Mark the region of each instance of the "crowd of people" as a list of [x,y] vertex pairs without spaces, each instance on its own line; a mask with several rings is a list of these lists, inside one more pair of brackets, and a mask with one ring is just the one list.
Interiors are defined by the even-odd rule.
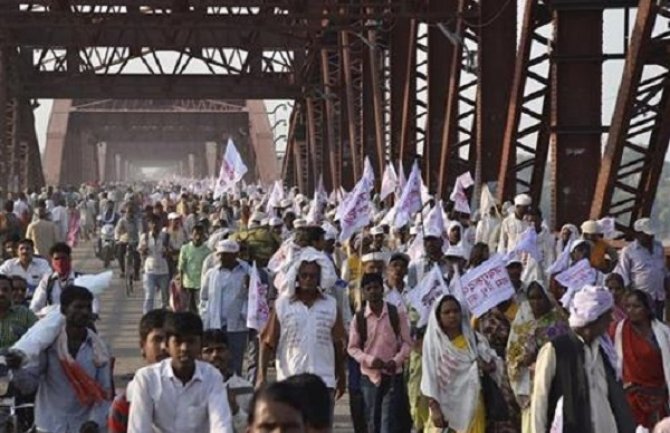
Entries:
[[[341,203],[347,200],[341,192],[309,199],[293,188],[245,186],[218,196],[198,183],[177,181],[47,189],[3,197],[0,218],[0,348],[12,373],[11,390],[19,401],[34,402],[34,417],[25,415],[39,433],[133,433],[332,432],[335,402],[347,393],[354,433],[454,432],[459,433],[670,433],[670,329],[667,325],[670,285],[664,250],[648,217],[636,221],[630,242],[613,242],[604,220],[568,223],[556,234],[544,223],[542,212],[526,194],[471,214],[426,196],[421,209],[404,224],[395,224],[393,198],[370,197],[372,212],[368,225],[343,238]],[[104,306],[99,296],[80,283],[72,248],[84,246],[87,255],[101,254],[101,231],[113,233],[116,276],[141,281],[143,315],[138,328],[140,354],[146,363],[124,390],[114,388],[113,354],[95,328]],[[460,282],[496,260],[501,261],[514,293],[482,312],[471,312]]]

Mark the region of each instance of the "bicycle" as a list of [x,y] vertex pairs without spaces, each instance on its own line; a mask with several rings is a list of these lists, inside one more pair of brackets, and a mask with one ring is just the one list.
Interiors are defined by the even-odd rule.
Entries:
[[0,430],[4,433],[30,433],[35,432],[34,417],[30,412],[34,412],[34,403],[17,404],[15,393],[10,384],[9,369],[6,363],[5,356],[1,354],[0,359]]
[[126,296],[130,297],[134,292],[135,273],[137,256],[136,247],[137,249],[137,244],[132,242],[127,244],[125,258],[125,284]]

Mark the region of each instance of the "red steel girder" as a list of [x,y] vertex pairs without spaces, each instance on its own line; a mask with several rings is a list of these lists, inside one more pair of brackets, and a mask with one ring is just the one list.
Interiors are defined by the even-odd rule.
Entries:
[[321,162],[319,169],[320,176],[323,176],[324,185],[326,189],[331,190],[337,188],[341,185],[341,176],[340,167],[336,153],[336,148],[340,142],[340,122],[338,121],[341,111],[341,103],[339,96],[338,88],[340,87],[341,69],[339,50],[329,50],[321,49],[322,63],[322,78],[324,86],[325,95],[321,102],[324,106],[325,111],[322,116],[322,126],[324,130],[323,134],[324,136],[322,153],[321,157],[324,158]]
[[[362,135],[363,131],[362,118],[362,83],[363,75],[362,60],[363,54],[361,46],[349,32],[343,30],[340,35],[342,66],[342,74],[344,89],[343,95],[346,119],[345,123],[347,132],[346,139],[348,151],[344,154],[342,163],[350,164],[350,171],[356,180],[362,175],[363,159],[363,146]],[[350,180],[344,181],[348,186],[352,185]]]
[[476,139],[475,154],[479,164],[478,183],[498,180],[505,128],[505,117],[509,101],[515,66],[517,17],[517,0],[480,0],[480,12],[476,30],[479,36],[478,69],[479,77],[477,91]]
[[[371,164],[376,173],[382,173],[384,169],[385,157],[383,92],[383,75],[382,65],[384,52],[380,47],[377,32],[369,29],[366,36],[368,41],[364,48],[366,53],[363,63],[364,84],[362,89],[364,93],[363,98],[363,122],[364,130],[362,135],[365,142],[366,155],[370,157]],[[376,176],[377,183],[381,185],[381,176]]]
[[549,55],[553,48],[553,36],[550,29],[553,23],[551,14],[547,6],[540,0],[527,0],[522,23],[519,47],[516,58],[500,162],[497,194],[500,201],[511,200],[517,193],[528,193],[532,198],[534,203],[540,203],[546,163],[549,151],[550,65]]
[[396,19],[390,34],[390,64],[391,74],[390,78],[391,98],[391,159],[395,161],[402,160],[406,174],[416,154],[415,142],[410,125],[415,118],[416,76],[416,49],[417,25],[415,21],[410,19]]
[[[440,151],[442,144],[442,138],[450,74],[450,60],[453,56],[454,46],[437,26],[430,26],[428,30],[427,75],[428,97],[427,106],[424,149],[423,153],[424,167],[423,173],[429,190],[433,192],[437,190],[440,168]],[[429,9],[433,11],[448,12],[457,10],[458,0],[429,0]],[[453,34],[454,31],[454,21],[443,23]]]
[[456,177],[467,171],[474,172],[473,148],[476,144],[476,126],[478,73],[476,66],[471,64],[474,59],[472,47],[478,47],[479,39],[475,24],[465,18],[468,13],[478,16],[480,3],[476,0],[459,0],[458,9],[458,16],[453,37],[457,42],[451,58],[448,95],[446,105],[444,126],[442,134],[442,144],[440,158],[440,168],[437,195],[441,198],[447,197]]
[[551,139],[553,187],[552,196],[552,209],[555,213],[553,221],[556,228],[568,223],[578,223],[588,219],[597,177],[597,169],[601,155],[602,116],[601,111],[602,100],[603,24],[603,10],[577,10],[555,9],[553,13],[555,26],[554,50],[552,54],[551,111]]
[[620,228],[631,229],[635,220],[641,217],[650,215],[670,139],[670,83],[668,57],[670,42],[670,33],[666,30],[657,35],[653,33],[661,17],[667,22],[670,15],[667,6],[651,0],[641,0],[638,7],[636,22],[628,51],[622,80],[597,181],[595,195],[591,209],[591,216],[611,215],[616,217]]

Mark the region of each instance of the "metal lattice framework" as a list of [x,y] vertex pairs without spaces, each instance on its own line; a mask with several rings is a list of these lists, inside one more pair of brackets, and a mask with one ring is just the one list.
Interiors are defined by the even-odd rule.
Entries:
[[[618,216],[621,227],[629,227],[637,217],[649,214],[670,137],[667,49],[668,32],[655,30],[668,16],[666,3],[650,0],[526,0],[524,17],[517,23],[517,0],[3,0],[0,4],[0,144],[4,157],[0,162],[5,187],[26,186],[40,168],[31,121],[34,98],[67,98],[77,100],[79,110],[93,113],[121,109],[140,113],[146,99],[163,99],[150,109],[189,113],[244,113],[244,99],[295,99],[289,122],[283,170],[284,180],[309,194],[322,177],[327,189],[350,188],[362,172],[364,157],[369,157],[378,174],[387,161],[401,162],[406,172],[419,154],[428,189],[446,199],[456,177],[469,169],[478,182],[496,182],[499,199],[509,199],[519,192],[528,192],[536,203],[549,191],[555,225],[608,214]],[[602,122],[602,88],[603,61],[624,56],[603,53],[602,31],[604,10],[638,7],[636,27],[626,52],[626,65],[613,117],[608,126]],[[543,183],[548,165],[552,189]],[[601,159],[601,142],[606,135],[608,144]],[[516,27],[521,26],[521,40],[517,50]]]

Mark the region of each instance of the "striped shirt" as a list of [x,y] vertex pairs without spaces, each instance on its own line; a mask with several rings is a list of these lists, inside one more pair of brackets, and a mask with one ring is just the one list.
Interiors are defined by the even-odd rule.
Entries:
[[128,429],[128,422],[130,406],[130,402],[127,400],[125,392],[118,395],[113,401],[110,409],[107,426],[108,428],[108,433],[126,433]]

